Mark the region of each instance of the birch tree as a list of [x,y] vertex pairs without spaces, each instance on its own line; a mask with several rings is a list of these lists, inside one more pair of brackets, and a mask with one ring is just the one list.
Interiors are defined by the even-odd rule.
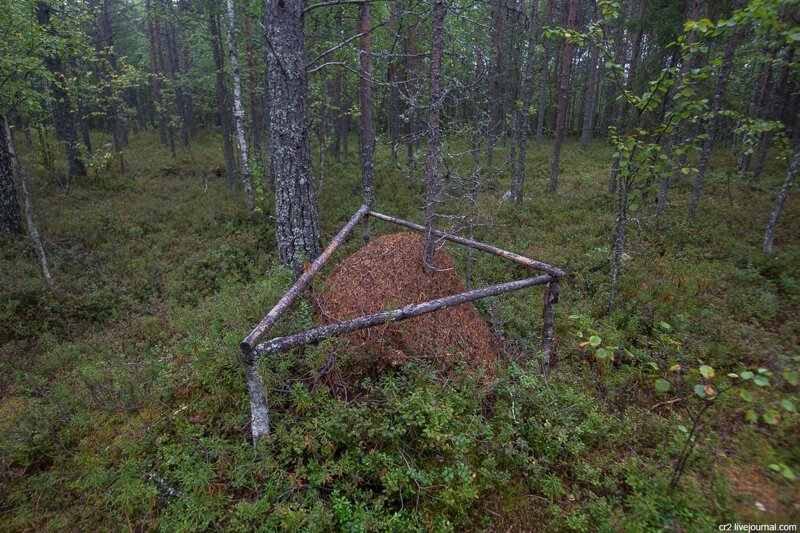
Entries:
[[241,77],[239,67],[238,53],[236,46],[234,0],[227,0],[227,30],[228,46],[231,65],[233,84],[233,113],[236,131],[237,143],[239,150],[240,158],[241,176],[245,191],[247,210],[251,216],[254,212],[254,194],[250,174],[247,142],[245,133],[244,116],[241,94]]

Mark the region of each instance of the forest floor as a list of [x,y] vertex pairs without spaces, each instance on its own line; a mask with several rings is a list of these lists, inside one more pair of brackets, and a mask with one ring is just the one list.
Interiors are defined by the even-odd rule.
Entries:
[[[618,307],[607,313],[613,200],[605,191],[611,152],[599,141],[586,153],[569,141],[563,153],[559,192],[545,193],[550,149],[529,150],[526,202],[520,209],[498,203],[510,180],[501,166],[486,178],[476,239],[562,267],[567,273],[556,315],[557,357],[550,381],[543,380],[539,342],[543,293],[536,287],[476,303],[501,346],[497,383],[488,391],[468,373],[452,380],[416,361],[358,383],[358,399],[333,395],[313,378],[338,341],[267,358],[262,365],[272,408],[272,434],[255,453],[249,442],[249,410],[246,389],[236,355],[238,342],[291,284],[291,275],[278,265],[270,208],[248,219],[240,192],[232,196],[223,178],[213,177],[206,192],[198,175],[212,176],[222,160],[217,139],[204,135],[174,160],[153,135],[134,136],[126,156],[127,174],[101,168],[63,192],[41,162],[37,149],[19,141],[59,296],[51,297],[37,270],[35,254],[26,241],[0,242],[0,530],[218,529],[415,530],[487,529],[628,530],[663,529],[709,531],[724,523],[798,523],[800,494],[793,472],[800,472],[796,374],[800,357],[800,202],[790,196],[781,218],[772,257],[761,253],[762,234],[787,162],[774,160],[757,183],[733,175],[726,151],[716,154],[696,224],[685,222],[691,181],[675,185],[666,219],[658,226],[645,200],[632,221]],[[708,365],[715,369],[714,385],[731,382],[728,372],[769,371],[769,386],[721,394],[701,421],[694,450],[675,491],[668,486],[693,416],[706,401],[691,393],[699,375],[673,371],[676,364],[684,368]],[[337,160],[329,156],[319,201],[324,244],[360,205],[360,165],[355,151]],[[379,148],[376,162],[377,210],[421,222],[423,186],[390,163],[386,147]],[[480,255],[473,269],[478,286],[519,278],[523,270],[497,258]],[[311,303],[303,301],[276,326],[275,335],[307,329],[315,321]],[[587,340],[595,335],[614,359],[597,359]],[[355,237],[333,258],[332,267],[363,244]],[[464,249],[446,246],[463,273]],[[672,383],[666,394],[654,390],[659,377]],[[375,235],[397,231],[376,222]],[[497,148],[494,161],[503,162],[505,149]]]

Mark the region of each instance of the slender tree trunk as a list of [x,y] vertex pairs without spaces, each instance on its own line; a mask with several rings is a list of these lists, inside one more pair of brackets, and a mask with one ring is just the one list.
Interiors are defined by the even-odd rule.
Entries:
[[211,38],[212,53],[215,67],[216,94],[223,145],[223,151],[226,168],[226,175],[229,187],[234,189],[236,185],[236,168],[231,137],[230,110],[229,97],[225,83],[224,60],[216,15],[209,6],[209,27]]
[[[686,127],[686,122],[683,118],[674,124],[668,139],[667,157],[672,163],[671,167],[662,171],[659,183],[659,191],[657,197],[656,217],[662,218],[666,211],[667,196],[671,180],[677,177],[683,165],[682,156],[678,157],[677,161],[673,161],[676,148],[685,141],[684,134]],[[690,56],[682,59],[679,76],[676,84],[680,87],[690,85],[692,81],[690,75],[694,57]],[[701,17],[702,0],[689,0],[689,19],[695,21]],[[686,46],[692,45],[696,39],[695,31],[690,31],[686,38]]]
[[[14,159],[5,133],[3,141],[0,144],[0,236],[6,235],[15,236],[22,234],[23,230],[21,218],[21,214],[14,177]],[[3,124],[7,124],[5,115],[0,115]]]
[[[643,23],[646,7],[646,2],[643,0],[639,0],[639,9],[637,23],[637,28],[632,46],[629,74],[626,83],[625,87],[628,91],[632,89],[636,73],[637,66],[641,52],[641,44],[644,30]],[[618,136],[621,130],[627,126],[627,105],[623,103],[621,104],[612,105],[612,123],[616,125]],[[620,156],[618,155],[613,157],[609,183],[609,194],[613,194],[616,189],[616,182],[619,169]],[[620,46],[617,50],[618,58],[624,51],[624,47]],[[625,45],[622,38],[620,35],[620,45]]]
[[588,150],[593,134],[599,74],[599,47],[593,46],[591,48],[589,63],[587,67],[588,71],[587,85],[584,100],[583,121],[582,125],[581,148],[584,150]]
[[150,81],[156,108],[155,113],[157,117],[159,137],[162,145],[167,145],[166,122],[164,116],[164,106],[161,91],[161,82],[157,58],[156,36],[154,22],[154,15],[151,0],[145,0],[146,17],[147,21],[148,44],[150,71]]
[[529,111],[532,100],[535,51],[538,16],[538,0],[531,0],[525,70],[523,83],[522,108],[517,118],[516,131],[519,157],[516,182],[514,186],[514,198],[516,206],[522,205],[523,199],[524,184],[526,175],[526,153],[528,133]]
[[[0,128],[2,128],[4,149],[0,147],[0,152],[5,152],[12,166],[11,173],[16,175],[16,183],[19,189],[24,208],[26,221],[30,238],[37,256],[44,279],[52,293],[56,293],[56,288],[50,273],[43,245],[35,224],[31,202],[26,186],[23,168],[17,156],[13,138],[5,115],[0,115]],[[0,174],[5,174],[5,160],[0,165]],[[5,176],[0,176],[1,183]],[[19,210],[18,203],[15,208]]]
[[[389,59],[387,69],[387,82],[389,86],[387,98],[388,126],[391,148],[391,160],[393,165],[397,166],[397,160],[400,130],[399,113],[400,115],[399,102],[400,94],[398,85],[399,81],[398,70],[398,65],[395,60]],[[396,5],[396,0],[390,0],[389,5],[389,24],[392,41],[392,51],[395,47],[395,44],[399,38],[397,26]]]
[[318,209],[314,185],[311,157],[310,121],[307,97],[308,93],[304,41],[303,0],[271,0],[266,3],[267,39],[270,50],[268,68],[270,99],[270,129],[273,165],[275,173],[275,207],[277,242],[281,263],[294,269],[295,276],[300,276],[305,259],[315,259],[320,254]]
[[763,243],[763,249],[765,253],[772,253],[774,235],[779,217],[781,213],[783,205],[800,167],[800,145],[795,152],[795,153],[783,183],[775,202],[766,230]]
[[[67,189],[72,177],[86,176],[86,169],[81,159],[77,135],[76,117],[72,107],[69,95],[65,87],[67,81],[65,69],[60,54],[56,53],[46,53],[44,59],[44,64],[56,80],[50,84],[53,100],[53,122],[58,138],[64,142],[67,161]],[[42,0],[38,0],[36,4],[36,11],[37,23],[53,35],[57,34],[51,23],[51,5]]]
[[492,160],[492,149],[497,142],[501,127],[504,117],[502,104],[504,83],[503,77],[504,73],[504,67],[505,28],[507,16],[507,9],[506,2],[509,0],[493,0],[497,3],[494,12],[494,20],[495,32],[494,37],[495,55],[493,69],[493,79],[491,99],[495,104],[492,109],[493,117],[492,123],[490,129],[490,136],[488,146],[489,151],[487,155],[490,165]]
[[241,80],[238,57],[238,52],[236,46],[234,0],[227,0],[228,45],[230,60],[232,68],[233,88],[233,112],[240,158],[241,174],[246,196],[246,202],[248,213],[252,215],[254,211],[254,194],[250,175],[248,151],[244,122],[244,114],[241,96]]
[[106,113],[108,123],[112,132],[114,148],[118,155],[121,173],[125,173],[124,156],[122,149],[127,139],[121,105],[121,95],[114,92],[112,84],[113,77],[119,75],[119,68],[116,53],[114,49],[114,36],[111,19],[110,0],[103,0],[100,10],[98,20],[100,31],[100,36],[103,48],[103,52],[109,67],[106,71],[106,87],[103,91],[103,98],[107,107]]
[[[562,58],[561,72],[559,77],[558,108],[556,123],[554,143],[551,164],[550,180],[549,189],[554,192],[557,188],[561,146],[564,136],[570,79],[574,48],[575,44],[568,39],[564,46]],[[577,0],[570,0],[568,9],[567,22],[566,28],[571,30],[575,27],[577,10]]]
[[[373,171],[375,138],[374,133],[372,105],[371,64],[372,45],[371,40],[371,4],[363,3],[360,7],[358,27],[358,33],[363,34],[360,38],[359,58],[360,72],[359,86],[360,106],[360,138],[363,200],[366,205],[372,205],[375,195],[375,188]],[[363,238],[368,242],[370,238],[369,221],[365,218]]]
[[617,210],[616,221],[612,243],[611,264],[611,284],[609,300],[609,312],[613,310],[615,306],[618,292],[619,281],[625,245],[627,229],[627,220],[628,198],[629,186],[628,179],[623,178],[618,180],[617,185]]
[[[545,115],[546,110],[547,92],[548,69],[550,58],[549,52],[551,48],[549,39],[544,38],[544,54],[542,60],[542,71],[540,83],[539,108],[537,117],[536,150],[541,150]],[[546,17],[546,26],[553,26],[553,18],[554,0],[547,0]]]
[[[183,82],[180,78],[180,66],[178,53],[177,32],[174,22],[168,19],[166,26],[164,35],[168,62],[173,86],[173,92],[178,115],[180,119],[180,132],[182,145],[187,148],[190,146],[189,119],[184,91]],[[166,5],[170,0],[163,0]]]
[[[789,74],[790,66],[793,62],[794,50],[794,46],[791,46],[785,50],[785,56],[779,79],[775,86],[773,87],[767,100],[766,115],[769,120],[779,120],[782,108],[789,105],[786,98],[789,78]],[[769,147],[774,136],[774,132],[768,131],[763,133],[760,141],[756,159],[753,169],[753,179],[757,179],[761,174],[763,170]]]
[[248,15],[245,9],[244,26],[246,61],[248,77],[248,95],[250,103],[251,121],[250,119],[253,151],[256,155],[256,159],[261,159],[263,156],[263,140],[262,112],[259,105],[259,100],[256,91],[258,80],[256,74],[256,68],[252,40],[253,40],[249,13]]
[[[717,139],[717,131],[719,123],[719,112],[722,106],[722,100],[732,71],[734,54],[741,32],[737,27],[728,38],[722,60],[722,65],[718,76],[710,110],[710,117],[706,126],[706,137],[703,142],[688,215],[689,221],[695,218],[704,182],[705,175],[710,159],[714,143]],[[739,0],[734,4],[734,9],[740,9],[744,0]]]
[[445,9],[443,0],[432,0],[432,27],[430,73],[430,89],[428,123],[428,146],[426,180],[426,235],[423,260],[425,270],[428,274],[433,273],[435,253],[435,244],[433,232],[436,226],[436,211],[439,193],[439,178],[438,167],[440,155],[440,121],[442,60]]

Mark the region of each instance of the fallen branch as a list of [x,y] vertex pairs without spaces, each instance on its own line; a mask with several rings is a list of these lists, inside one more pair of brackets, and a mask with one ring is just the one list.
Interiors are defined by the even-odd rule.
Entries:
[[368,213],[368,206],[362,205],[360,209],[355,213],[347,223],[332,240],[328,246],[261,321],[240,344],[242,360],[246,363],[252,363],[251,352],[260,338],[273,327],[282,313],[293,303],[336,250],[347,238],[361,219]]
[[[476,241],[466,238],[450,234],[437,230],[432,230],[432,234],[440,238],[489,253],[512,261],[527,267],[546,272],[557,278],[565,277],[565,272],[557,267],[531,259],[515,253]],[[426,231],[425,226],[372,211],[369,211],[368,215],[379,219],[422,232]]]
[[505,293],[536,285],[543,285],[553,281],[553,277],[549,275],[541,275],[536,277],[495,285],[417,304],[410,304],[396,310],[367,315],[343,322],[313,329],[284,337],[278,337],[257,345],[250,356],[263,356],[287,350],[292,348],[317,342],[323,339],[390,322],[396,322],[417,316],[452,307],[475,300]]

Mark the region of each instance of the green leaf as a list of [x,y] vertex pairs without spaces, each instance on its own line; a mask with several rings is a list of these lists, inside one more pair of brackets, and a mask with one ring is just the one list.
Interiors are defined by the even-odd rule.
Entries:
[[678,429],[683,433],[688,433],[688,429],[683,425],[677,425]]
[[797,477],[791,468],[785,465],[782,465],[783,467],[781,471],[781,475],[787,479],[791,481],[796,481]]
[[715,374],[714,370],[711,366],[705,365],[701,365],[703,366],[700,366],[699,370],[701,374],[704,378],[709,379],[713,378]]
[[771,409],[765,411],[762,417],[765,422],[771,425],[775,425],[779,424],[780,416],[779,412]]
[[673,329],[671,325],[663,321],[659,323],[660,327],[667,331],[671,331]]
[[735,373],[728,373],[727,376],[731,378],[739,378],[739,375]]
[[792,385],[795,386],[798,384],[798,375],[796,372],[792,371],[783,371],[782,374],[785,380]]
[[741,373],[741,378],[745,380],[749,380],[749,379],[753,378],[754,374],[753,372],[749,371],[745,371]]
[[762,376],[756,376],[753,381],[758,386],[765,387],[769,386],[769,380],[766,378]]
[[752,402],[753,401],[753,397],[751,393],[749,391],[745,390],[741,390],[740,393],[740,397],[741,395],[742,399],[748,402]]
[[599,348],[596,352],[595,356],[599,359],[604,360],[610,357],[612,353],[608,350],[604,348]]
[[794,413],[796,412],[796,409],[794,405],[791,401],[787,399],[784,399],[780,402],[783,409],[789,412]]
[[758,420],[758,416],[756,412],[752,409],[749,409],[746,413],[745,417],[747,421],[751,422],[755,422]]
[[671,386],[669,382],[663,379],[657,379],[654,384],[655,388],[658,392],[663,393],[667,392],[670,388]]
[[702,398],[706,398],[707,394],[706,396],[705,386],[701,384],[697,384],[698,385],[695,385],[693,391],[694,389],[695,394]]
[[597,347],[601,344],[602,340],[599,336],[595,335],[594,335],[589,338],[589,341],[592,347],[596,348]]
[[770,468],[770,469],[776,472],[780,472],[782,468],[780,467],[782,466],[776,463],[772,463],[767,466]]

